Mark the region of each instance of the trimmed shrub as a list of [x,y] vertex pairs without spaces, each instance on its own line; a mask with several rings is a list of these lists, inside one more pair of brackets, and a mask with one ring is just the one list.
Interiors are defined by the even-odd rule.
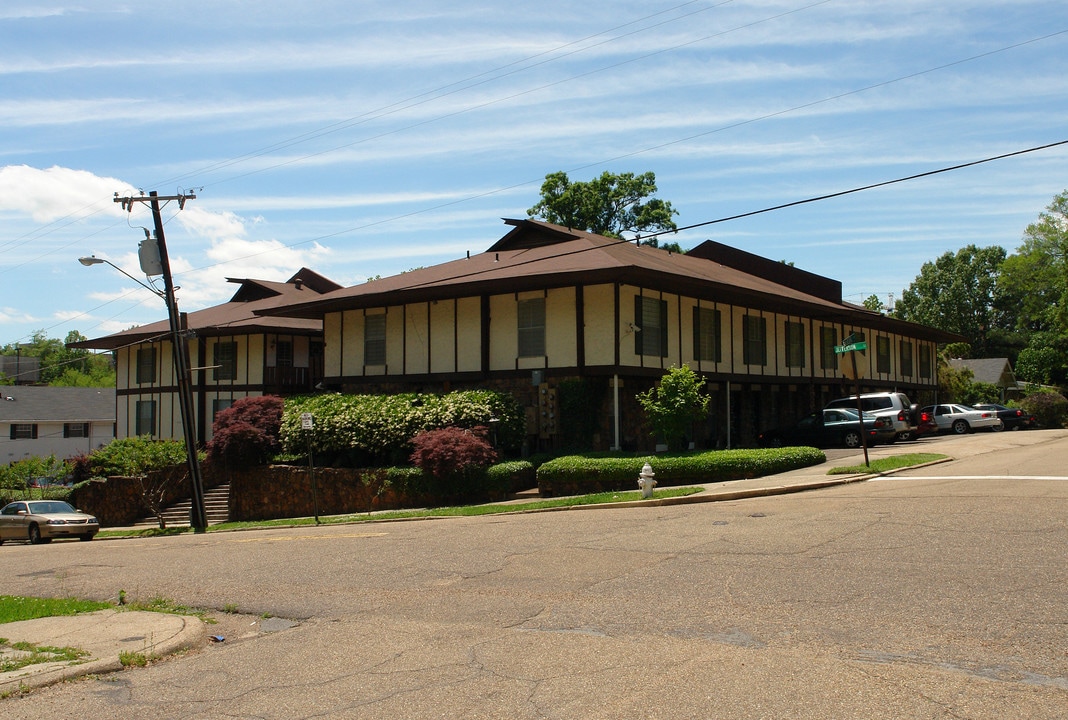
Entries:
[[[152,470],[161,470],[178,465],[184,465],[187,461],[186,447],[183,441],[165,440],[154,440],[147,436],[117,439],[94,451],[88,457],[75,458],[75,474],[78,481],[94,477],[125,476],[133,477],[143,475]],[[88,477],[80,477],[80,473],[86,473]]]
[[1058,393],[1050,391],[1039,391],[1027,396],[1019,402],[1019,406],[1028,412],[1035,415],[1040,426],[1050,428],[1058,428],[1063,427],[1068,416],[1068,399]]
[[652,466],[659,486],[673,486],[710,483],[765,476],[825,462],[827,458],[822,451],[807,447],[790,447],[777,449],[711,451],[693,454],[634,457],[593,458],[582,456],[566,456],[549,461],[538,468],[537,479],[540,494],[545,497],[636,489],[639,472],[646,461]]
[[412,448],[411,463],[436,480],[444,498],[464,499],[485,494],[486,469],[496,460],[496,453],[486,438],[487,428],[481,426],[471,429],[448,427],[418,433],[411,441]]
[[212,439],[206,444],[209,461],[235,467],[266,464],[280,448],[279,436],[284,406],[283,399],[274,396],[245,397],[234,402],[232,406],[218,413],[214,422]]

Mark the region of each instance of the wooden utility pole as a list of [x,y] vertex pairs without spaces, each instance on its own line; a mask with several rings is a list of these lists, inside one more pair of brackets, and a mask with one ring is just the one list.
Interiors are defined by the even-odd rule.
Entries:
[[[195,419],[188,345],[177,303],[165,238],[161,212],[160,201],[177,201],[182,209],[187,199],[195,199],[195,195],[158,196],[157,192],[153,191],[147,196],[115,197],[114,201],[122,204],[123,209],[130,210],[135,202],[146,202],[150,204],[155,226],[155,243],[158,248],[161,272],[164,282],[164,298],[168,310],[174,363],[178,389],[179,403],[192,490],[190,524],[198,532],[204,532],[207,527],[203,484],[196,442]],[[142,269],[148,274],[153,274],[142,263]]]

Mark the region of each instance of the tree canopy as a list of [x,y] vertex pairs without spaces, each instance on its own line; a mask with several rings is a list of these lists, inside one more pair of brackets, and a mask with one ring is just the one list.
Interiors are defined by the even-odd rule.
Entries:
[[[18,354],[24,357],[35,357],[39,359],[39,383],[56,386],[110,387],[115,385],[115,372],[111,364],[110,357],[105,355],[96,355],[87,350],[66,347],[67,344],[87,340],[85,336],[75,330],[70,331],[64,341],[48,337],[43,329],[34,333],[29,343],[8,344],[0,348],[0,354],[12,356]],[[27,378],[7,378],[5,382],[23,382]]]
[[527,211],[529,217],[618,239],[623,232],[645,232],[673,230],[677,227],[672,218],[677,213],[669,202],[652,196],[657,190],[654,172],[649,172],[639,175],[628,173],[615,174],[607,172],[588,182],[570,180],[564,171],[548,174],[541,188],[541,200]]

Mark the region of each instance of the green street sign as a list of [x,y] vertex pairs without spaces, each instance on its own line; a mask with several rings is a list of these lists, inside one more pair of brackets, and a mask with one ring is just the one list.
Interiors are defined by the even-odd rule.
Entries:
[[867,342],[856,342],[850,344],[838,346],[834,346],[834,350],[836,354],[843,354],[854,351],[862,351],[867,349]]

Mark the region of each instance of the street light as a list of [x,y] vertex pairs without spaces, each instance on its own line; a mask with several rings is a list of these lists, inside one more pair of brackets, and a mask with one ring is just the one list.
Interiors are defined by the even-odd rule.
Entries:
[[156,192],[150,195],[157,230],[155,242],[146,228],[146,239],[141,244],[140,253],[141,265],[146,274],[163,274],[165,290],[161,292],[138,279],[108,260],[91,256],[78,258],[83,266],[107,264],[163,299],[168,309],[175,371],[177,378],[178,396],[192,490],[192,499],[190,513],[190,524],[197,532],[204,532],[207,527],[203,485],[196,445],[195,421],[188,350],[183,333],[168,260]]
[[115,264],[108,260],[94,256],[86,256],[78,259],[79,263],[87,267],[99,264],[107,264],[124,275],[156,295],[165,299],[165,293],[153,287],[133,276]]

